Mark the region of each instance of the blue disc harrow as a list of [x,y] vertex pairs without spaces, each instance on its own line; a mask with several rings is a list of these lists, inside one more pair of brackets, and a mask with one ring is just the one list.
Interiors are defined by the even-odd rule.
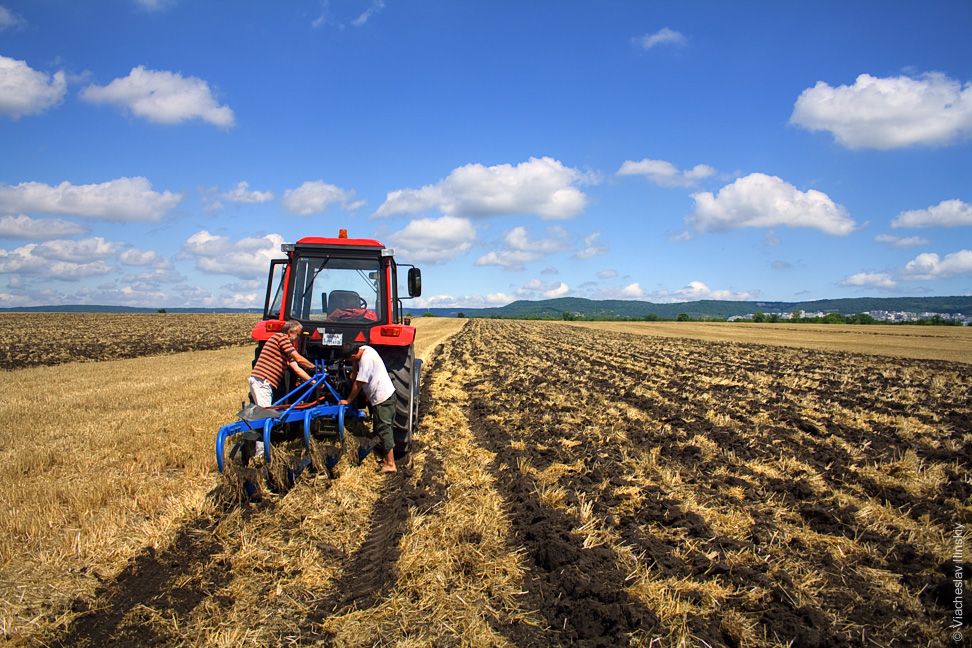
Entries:
[[326,369],[319,363],[314,375],[268,408],[259,407],[253,404],[246,405],[237,413],[238,421],[220,427],[216,435],[215,446],[217,467],[221,473],[225,470],[227,441],[231,443],[230,460],[241,454],[239,461],[245,465],[250,459],[254,449],[261,443],[265,466],[271,466],[274,444],[294,439],[302,434],[305,453],[298,463],[288,468],[288,481],[292,482],[307,468],[331,471],[340,459],[340,453],[328,454],[319,465],[314,465],[315,453],[312,448],[315,434],[324,431],[324,438],[334,445],[343,449],[347,422],[365,420],[366,414],[362,411],[339,403],[341,397],[328,381]]

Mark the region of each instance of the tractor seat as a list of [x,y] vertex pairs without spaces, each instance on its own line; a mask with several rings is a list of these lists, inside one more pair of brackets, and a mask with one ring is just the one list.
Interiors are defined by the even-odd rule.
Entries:
[[332,290],[328,299],[328,307],[330,314],[342,310],[358,309],[362,308],[362,300],[360,296],[357,292],[348,290]]

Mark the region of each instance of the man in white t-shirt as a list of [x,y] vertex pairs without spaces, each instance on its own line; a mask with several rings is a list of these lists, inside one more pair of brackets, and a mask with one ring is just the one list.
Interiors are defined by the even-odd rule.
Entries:
[[350,349],[348,357],[354,364],[351,376],[353,384],[350,392],[345,400],[340,400],[339,404],[350,404],[362,390],[371,410],[374,434],[381,439],[383,455],[382,472],[393,473],[397,471],[394,456],[394,419],[396,407],[396,399],[395,390],[383,361],[379,354],[370,346],[363,345]]

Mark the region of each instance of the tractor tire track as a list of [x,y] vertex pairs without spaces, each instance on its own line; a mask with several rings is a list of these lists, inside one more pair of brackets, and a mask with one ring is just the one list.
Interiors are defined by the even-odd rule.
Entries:
[[212,534],[219,520],[211,518],[197,518],[182,528],[169,547],[159,552],[150,547],[137,555],[121,573],[95,593],[94,600],[99,602],[93,607],[81,600],[75,602],[74,609],[85,612],[73,622],[61,636],[51,639],[52,646],[143,646],[169,643],[172,638],[132,613],[143,606],[165,616],[187,617],[205,598],[226,584],[230,578],[229,565],[211,564],[210,559],[221,547]]
[[427,510],[437,505],[445,497],[445,485],[441,482],[442,464],[437,458],[429,456],[426,460],[423,475],[413,487],[408,482],[411,473],[405,461],[399,465],[399,472],[387,478],[369,521],[369,532],[358,550],[350,559],[333,588],[333,593],[320,604],[310,619],[312,625],[333,614],[342,614],[353,609],[367,609],[373,607],[398,582],[395,568],[400,552],[400,541],[405,532],[412,509]]
[[[341,575],[331,588],[331,593],[320,602],[301,624],[302,633],[316,640],[323,638],[318,629],[324,619],[353,610],[369,609],[379,604],[383,597],[391,591],[398,579],[395,567],[400,555],[400,542],[406,530],[413,511],[425,512],[433,508],[446,498],[442,459],[423,442],[414,438],[409,456],[399,462],[399,472],[386,478],[368,524],[369,530],[358,550],[347,562]],[[425,461],[420,478],[413,485],[410,479],[412,475],[411,456],[421,450],[425,450]],[[432,397],[425,397],[420,401],[417,425],[434,405]],[[430,367],[423,371],[422,384],[427,384],[428,377],[441,366],[441,354],[437,354]]]

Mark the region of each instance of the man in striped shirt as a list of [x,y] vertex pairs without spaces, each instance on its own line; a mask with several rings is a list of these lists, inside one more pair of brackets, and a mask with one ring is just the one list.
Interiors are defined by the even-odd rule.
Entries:
[[294,346],[302,331],[302,326],[297,320],[289,320],[284,325],[281,332],[274,334],[264,345],[248,380],[252,399],[257,406],[268,407],[272,404],[274,390],[279,384],[286,370],[290,368],[303,380],[309,380],[310,376],[301,368],[314,369],[314,364],[298,353]]

